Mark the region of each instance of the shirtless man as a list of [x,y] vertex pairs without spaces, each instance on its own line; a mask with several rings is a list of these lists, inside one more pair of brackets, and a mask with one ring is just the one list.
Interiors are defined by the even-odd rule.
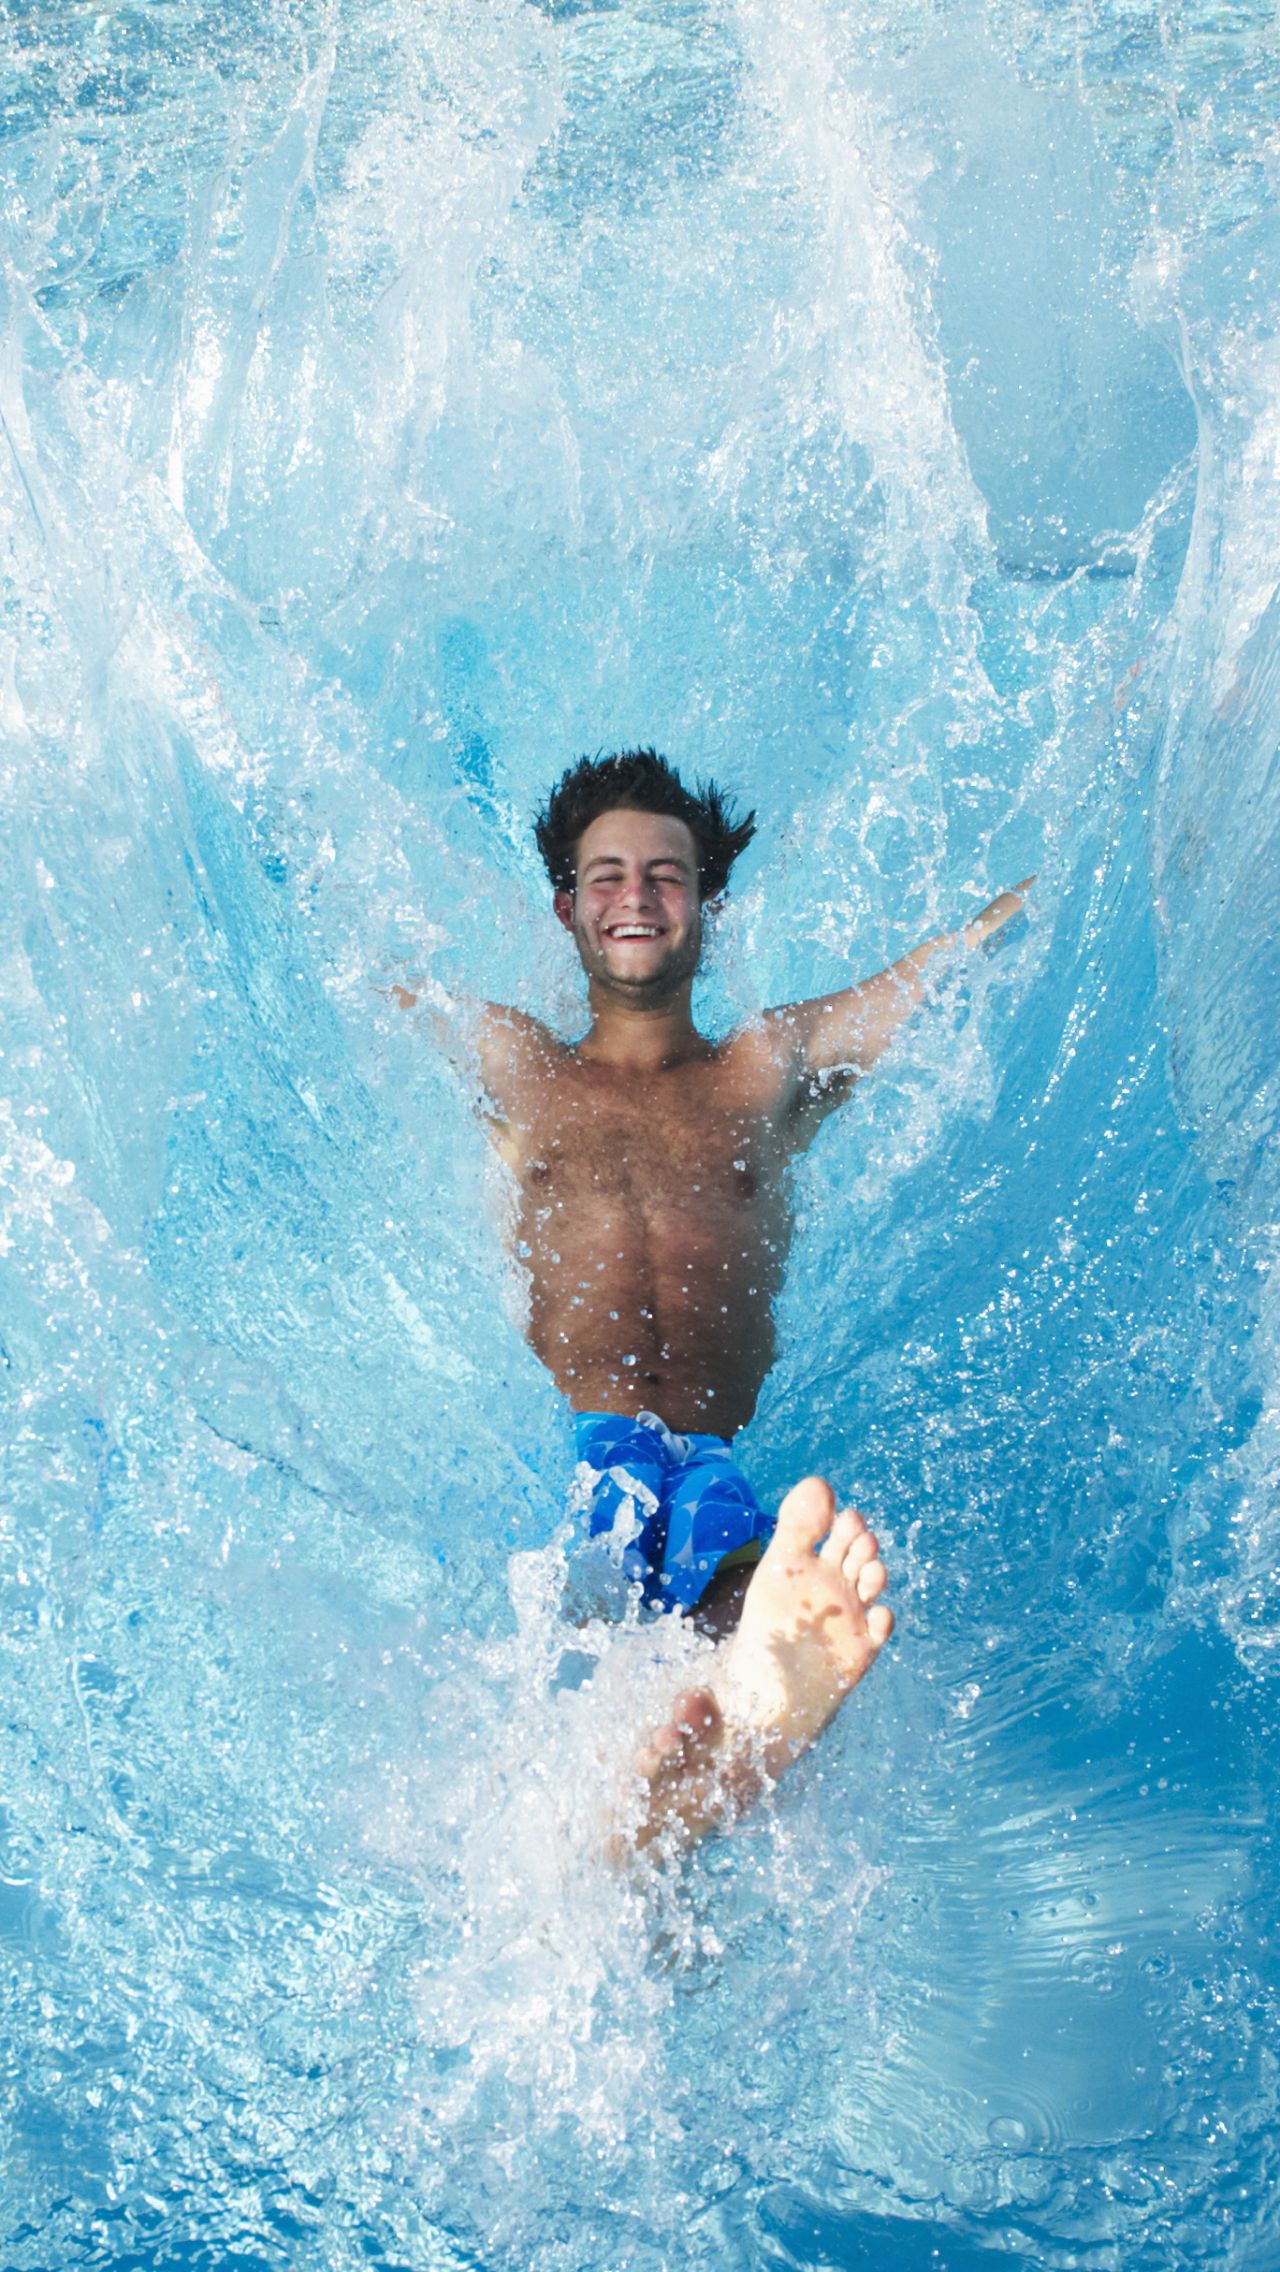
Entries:
[[[944,949],[979,945],[1017,911],[1031,879],[990,903],[959,933],[939,934],[860,986],[767,1012],[718,1045],[696,1031],[690,1011],[707,907],[724,889],[732,862],[754,832],[754,815],[738,820],[712,785],[689,792],[663,758],[645,750],[581,763],[563,776],[536,828],[560,923],[572,933],[588,982],[589,1031],[568,1045],[530,1015],[491,1006],[471,1029],[497,1140],[516,1180],[520,1247],[531,1279],[530,1341],[576,1412],[585,1527],[654,1609],[695,1613],[717,1643],[705,1684],[684,1692],[638,1758],[632,1838],[642,1846],[661,1831],[694,1838],[742,1805],[817,1738],[893,1630],[877,1540],[856,1511],[838,1511],[829,1484],[814,1477],[797,1484],[770,1522],[732,1456],[729,1440],[748,1423],[775,1353],[773,1303],[785,1270],[792,1224],[784,1170],[885,1049],[923,994],[923,968]],[[392,989],[406,1009],[417,996]]]

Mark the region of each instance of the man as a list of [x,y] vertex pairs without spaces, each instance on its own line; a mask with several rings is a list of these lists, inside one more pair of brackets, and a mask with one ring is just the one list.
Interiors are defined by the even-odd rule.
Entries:
[[813,1741],[875,1659],[893,1627],[876,1539],[855,1511],[837,1512],[829,1485],[813,1477],[795,1486],[772,1523],[733,1459],[729,1441],[750,1419],[774,1354],[773,1303],[785,1269],[792,1224],[784,1171],[922,1000],[924,966],[944,949],[981,944],[1019,909],[1031,879],[993,901],[959,933],[940,934],[860,986],[767,1012],[718,1045],[694,1028],[690,996],[702,949],[704,909],[724,890],[733,861],[754,833],[754,814],[739,821],[714,785],[688,790],[664,758],[646,749],[578,763],[562,777],[536,827],[560,922],[572,933],[588,982],[589,1031],[568,1045],[527,1014],[490,1006],[471,1032],[499,1143],[519,1193],[519,1248],[531,1276],[530,1340],[575,1411],[586,1527],[653,1608],[695,1613],[716,1643],[706,1684],[686,1691],[636,1762],[638,1845],[665,1831],[696,1837],[745,1801]]

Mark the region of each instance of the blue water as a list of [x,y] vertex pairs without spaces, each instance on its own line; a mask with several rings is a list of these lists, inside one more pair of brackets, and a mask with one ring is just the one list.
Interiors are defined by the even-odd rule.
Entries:
[[[152,0],[148,7],[11,0],[4,41],[0,1196],[3,2246],[5,2272],[385,2266],[387,2272],[716,2272],[733,2267],[1273,2272],[1279,2259],[1275,1785],[1279,1624],[1280,600],[1280,37],[1263,0],[545,0]],[[717,935],[701,1007],[709,1023],[864,973],[1035,867],[1030,916],[937,996],[804,1162],[780,1356],[743,1453],[764,1493],[818,1465],[876,1514],[901,1620],[891,1657],[766,1812],[648,1893],[600,1873],[591,1828],[629,1727],[668,1694],[673,1666],[563,1622],[557,1533],[572,1456],[566,1410],[520,1338],[521,1282],[501,1256],[502,1193],[462,1078],[376,989],[406,964],[446,995],[516,1000],[572,1031],[579,997],[532,852],[529,811],[572,754],[643,739],[726,779],[762,819]]]

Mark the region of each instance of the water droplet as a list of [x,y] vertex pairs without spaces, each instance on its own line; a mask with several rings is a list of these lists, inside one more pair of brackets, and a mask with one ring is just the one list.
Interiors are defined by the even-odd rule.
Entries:
[[1017,2149],[1025,2146],[1027,2139],[1026,2126],[1016,2117],[1000,2117],[992,2120],[987,2127],[987,2135],[992,2145],[1007,2149]]

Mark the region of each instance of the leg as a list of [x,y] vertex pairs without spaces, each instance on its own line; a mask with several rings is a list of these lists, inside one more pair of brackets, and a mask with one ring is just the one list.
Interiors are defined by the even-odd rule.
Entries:
[[[892,1612],[879,1599],[887,1581],[876,1540],[853,1509],[837,1515],[830,1486],[814,1477],[795,1487],[782,1504],[774,1537],[749,1580],[737,1628],[717,1649],[707,1686],[686,1691],[634,1763],[642,1806],[631,1843],[641,1848],[664,1832],[692,1841],[739,1812],[815,1740],[874,1661],[893,1628]],[[615,1854],[629,1842],[619,1835],[612,1843]]]
[[727,1639],[737,1628],[747,1593],[759,1562],[748,1565],[736,1565],[716,1573],[690,1615],[697,1629],[718,1643]]

